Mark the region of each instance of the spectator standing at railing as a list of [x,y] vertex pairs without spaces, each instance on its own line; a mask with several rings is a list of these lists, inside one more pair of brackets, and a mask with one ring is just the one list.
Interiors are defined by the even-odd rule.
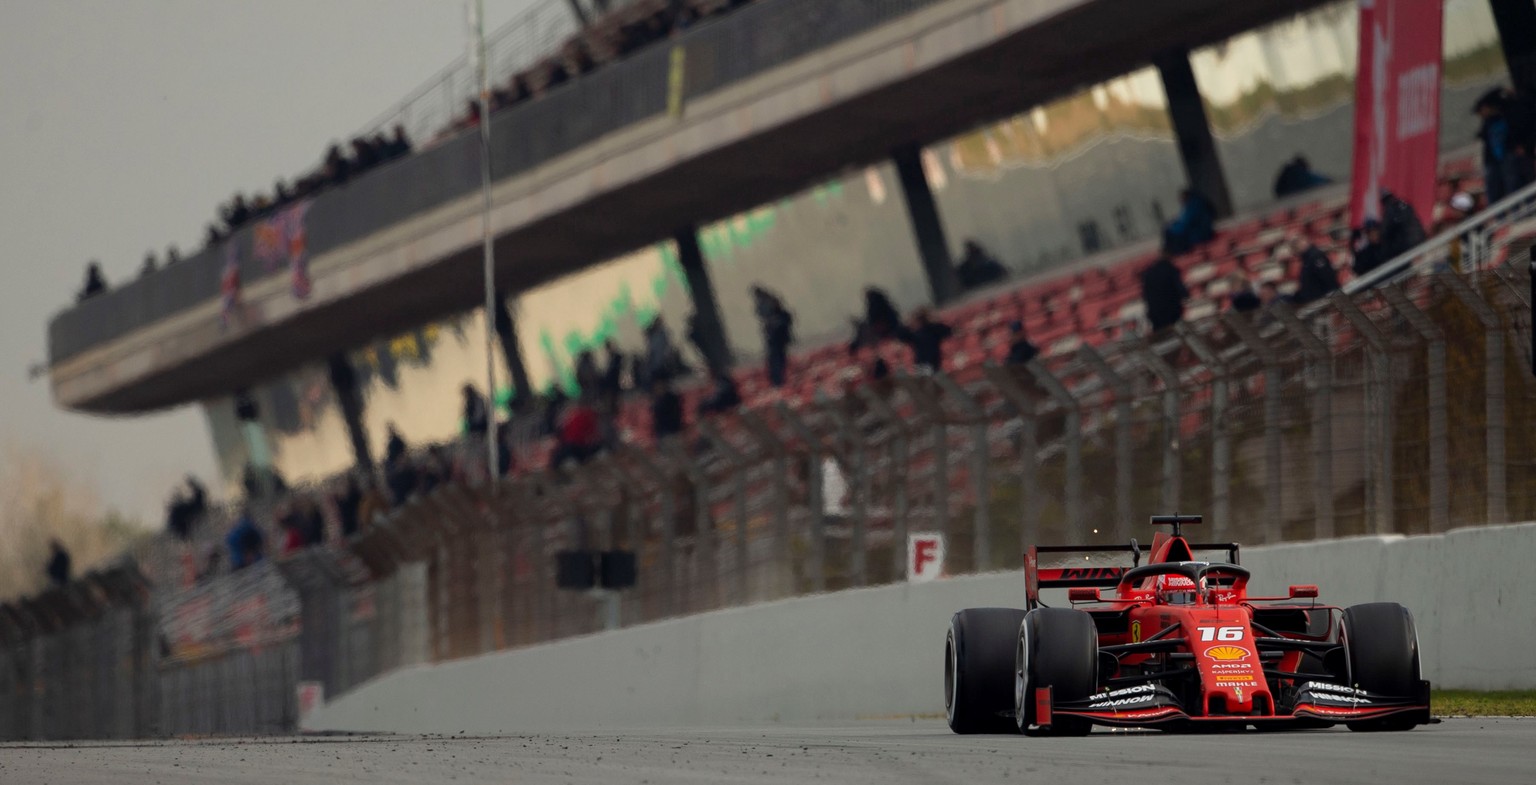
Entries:
[[385,462],[386,468],[393,468],[400,464],[407,452],[407,447],[405,441],[399,433],[394,423],[390,421],[387,425],[387,436]]
[[1528,129],[1516,128],[1510,117],[1511,93],[1501,88],[1496,88],[1480,96],[1472,111],[1481,118],[1481,124],[1477,136],[1482,146],[1482,161],[1485,184],[1489,202],[1493,203],[1518,190],[1532,180],[1531,150]]
[[363,495],[356,477],[354,473],[349,472],[345,477],[341,488],[333,495],[332,500],[336,507],[342,538],[349,539],[358,533],[359,527],[359,518]]
[[83,302],[105,292],[108,288],[102,273],[99,262],[93,260],[87,264],[85,282],[77,298],[77,302]]
[[1145,307],[1146,316],[1154,333],[1179,322],[1183,315],[1185,302],[1189,296],[1189,292],[1183,281],[1181,271],[1166,254],[1159,258],[1141,272],[1142,297]]
[[956,268],[956,275],[962,287],[967,290],[977,288],[1007,277],[1007,270],[996,258],[982,248],[977,241],[969,239],[964,242],[962,257]]
[[684,427],[684,411],[682,399],[665,378],[653,383],[652,416],[652,434],[654,439],[659,442],[670,436],[681,433]]
[[715,375],[715,386],[711,396],[699,402],[697,409],[699,416],[732,412],[742,405],[742,400],[738,387],[728,372],[722,372]]
[[239,570],[263,560],[264,537],[255,522],[248,507],[242,509],[238,519],[225,539],[230,555],[231,571]]
[[1163,251],[1168,254],[1184,254],[1209,241],[1214,237],[1215,211],[1209,200],[1203,195],[1192,189],[1185,189],[1180,193],[1181,211],[1164,229]]
[[1409,204],[1392,193],[1384,191],[1380,197],[1382,233],[1383,261],[1389,261],[1407,252],[1425,241],[1426,235],[1422,222]]
[[599,391],[602,385],[602,374],[598,368],[596,360],[591,350],[582,350],[577,356],[575,362],[575,375],[577,384],[583,394],[590,394]]
[[1355,239],[1353,253],[1352,270],[1357,277],[1367,275],[1388,260],[1382,242],[1382,232],[1380,222],[1374,219],[1368,219],[1357,233]]
[[778,296],[759,286],[753,286],[751,292],[754,302],[754,308],[761,325],[764,339],[766,372],[769,383],[777,388],[782,388],[786,382],[788,349],[793,340],[793,315],[787,310]]
[[1298,238],[1294,241],[1293,248],[1299,261],[1298,284],[1296,291],[1289,297],[1292,303],[1299,306],[1316,301],[1339,289],[1340,283],[1331,259],[1308,238]]
[[953,335],[953,329],[947,324],[933,320],[930,311],[926,308],[919,308],[915,314],[910,327],[900,327],[897,335],[898,339],[907,344],[912,350],[914,364],[920,369],[933,374],[943,368],[943,343]]
[[1010,323],[1010,333],[1012,338],[1005,363],[1011,366],[1025,366],[1039,355],[1039,350],[1027,337],[1023,323],[1017,320]]
[[284,557],[289,557],[308,546],[301,517],[296,509],[291,505],[286,505],[278,520],[283,533],[280,555]]
[[180,488],[174,492],[167,506],[167,527],[178,539],[185,540],[189,538],[192,530],[206,511],[206,490],[195,477],[189,475],[186,479],[186,494]]
[[157,269],[158,265],[155,253],[152,249],[146,253],[140,269],[140,273],[141,277],[146,277],[154,273]]
[[62,588],[69,582],[71,575],[71,556],[60,540],[54,538],[50,543],[51,556],[46,567],[46,572],[50,582],[53,586]]
[[1240,272],[1234,271],[1229,277],[1229,305],[1232,310],[1239,313],[1248,313],[1260,309],[1262,305],[1260,298],[1255,292],[1247,276]]
[[469,383],[465,383],[462,388],[463,404],[462,416],[464,432],[468,435],[482,437],[487,434],[489,427],[489,417],[485,398]]
[[901,321],[898,311],[886,293],[877,287],[868,287],[865,291],[865,317],[863,325],[864,334],[860,337],[864,345],[873,345],[896,335],[901,326]]
[[557,469],[569,460],[583,465],[602,449],[602,430],[599,415],[590,396],[584,396],[569,406],[558,432],[556,446],[549,463],[552,469]]
[[623,376],[627,358],[614,339],[610,338],[605,341],[606,362],[600,383],[601,389],[605,402],[610,406],[615,406],[622,390]]

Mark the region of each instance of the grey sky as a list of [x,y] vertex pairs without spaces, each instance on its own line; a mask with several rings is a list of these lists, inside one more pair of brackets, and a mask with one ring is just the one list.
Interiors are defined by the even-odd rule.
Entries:
[[[196,247],[217,205],[236,191],[269,191],[276,177],[291,178],[316,164],[327,144],[361,127],[465,50],[466,22],[463,0],[0,0],[0,287],[0,444],[40,450],[67,465],[108,504],[157,524],[162,500],[186,470],[210,474],[213,458],[202,414],[192,407],[150,417],[105,419],[63,412],[54,407],[45,380],[27,382],[26,369],[46,356],[46,320],[74,296],[88,259],[100,259],[110,283],[136,275],[145,252],[175,243],[186,253]],[[536,0],[485,0],[488,29],[498,27]]]

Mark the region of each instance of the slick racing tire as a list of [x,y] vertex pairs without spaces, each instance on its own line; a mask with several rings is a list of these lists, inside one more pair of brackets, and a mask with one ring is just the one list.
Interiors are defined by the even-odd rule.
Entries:
[[952,617],[946,643],[945,664],[945,706],[949,727],[958,734],[1018,733],[1012,715],[1013,707],[1012,690],[1015,640],[1025,615],[1024,610],[1003,608],[973,608],[960,611]]
[[1079,736],[1090,733],[1092,723],[1081,718],[1055,717],[1049,728],[1031,729],[1038,724],[1035,709],[1035,690],[1051,687],[1053,703],[1087,698],[1094,694],[1097,686],[1098,636],[1092,617],[1085,612],[1061,608],[1037,608],[1026,615],[1018,630],[1014,662],[1014,712],[1019,731],[1036,735]]
[[[1380,602],[1352,606],[1344,610],[1340,635],[1344,645],[1350,685],[1378,695],[1397,697],[1414,696],[1420,691],[1420,662],[1416,631],[1410,611],[1398,603]],[[1413,714],[1347,724],[1354,731],[1399,731],[1411,729],[1420,722]]]

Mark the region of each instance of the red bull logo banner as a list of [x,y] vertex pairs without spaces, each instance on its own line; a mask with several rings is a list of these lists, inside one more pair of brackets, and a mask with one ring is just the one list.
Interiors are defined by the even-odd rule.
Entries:
[[1356,88],[1351,206],[1351,224],[1358,226],[1368,219],[1381,217],[1380,196],[1386,190],[1406,201],[1426,224],[1430,219],[1437,173],[1442,51],[1443,0],[1359,0],[1359,53]]

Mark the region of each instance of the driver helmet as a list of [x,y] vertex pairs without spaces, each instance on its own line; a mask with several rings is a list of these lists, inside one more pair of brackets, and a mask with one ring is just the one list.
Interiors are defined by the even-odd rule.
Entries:
[[1157,576],[1155,586],[1156,595],[1161,603],[1172,605],[1184,605],[1196,603],[1198,595],[1198,585],[1192,580],[1182,575],[1166,574]]

